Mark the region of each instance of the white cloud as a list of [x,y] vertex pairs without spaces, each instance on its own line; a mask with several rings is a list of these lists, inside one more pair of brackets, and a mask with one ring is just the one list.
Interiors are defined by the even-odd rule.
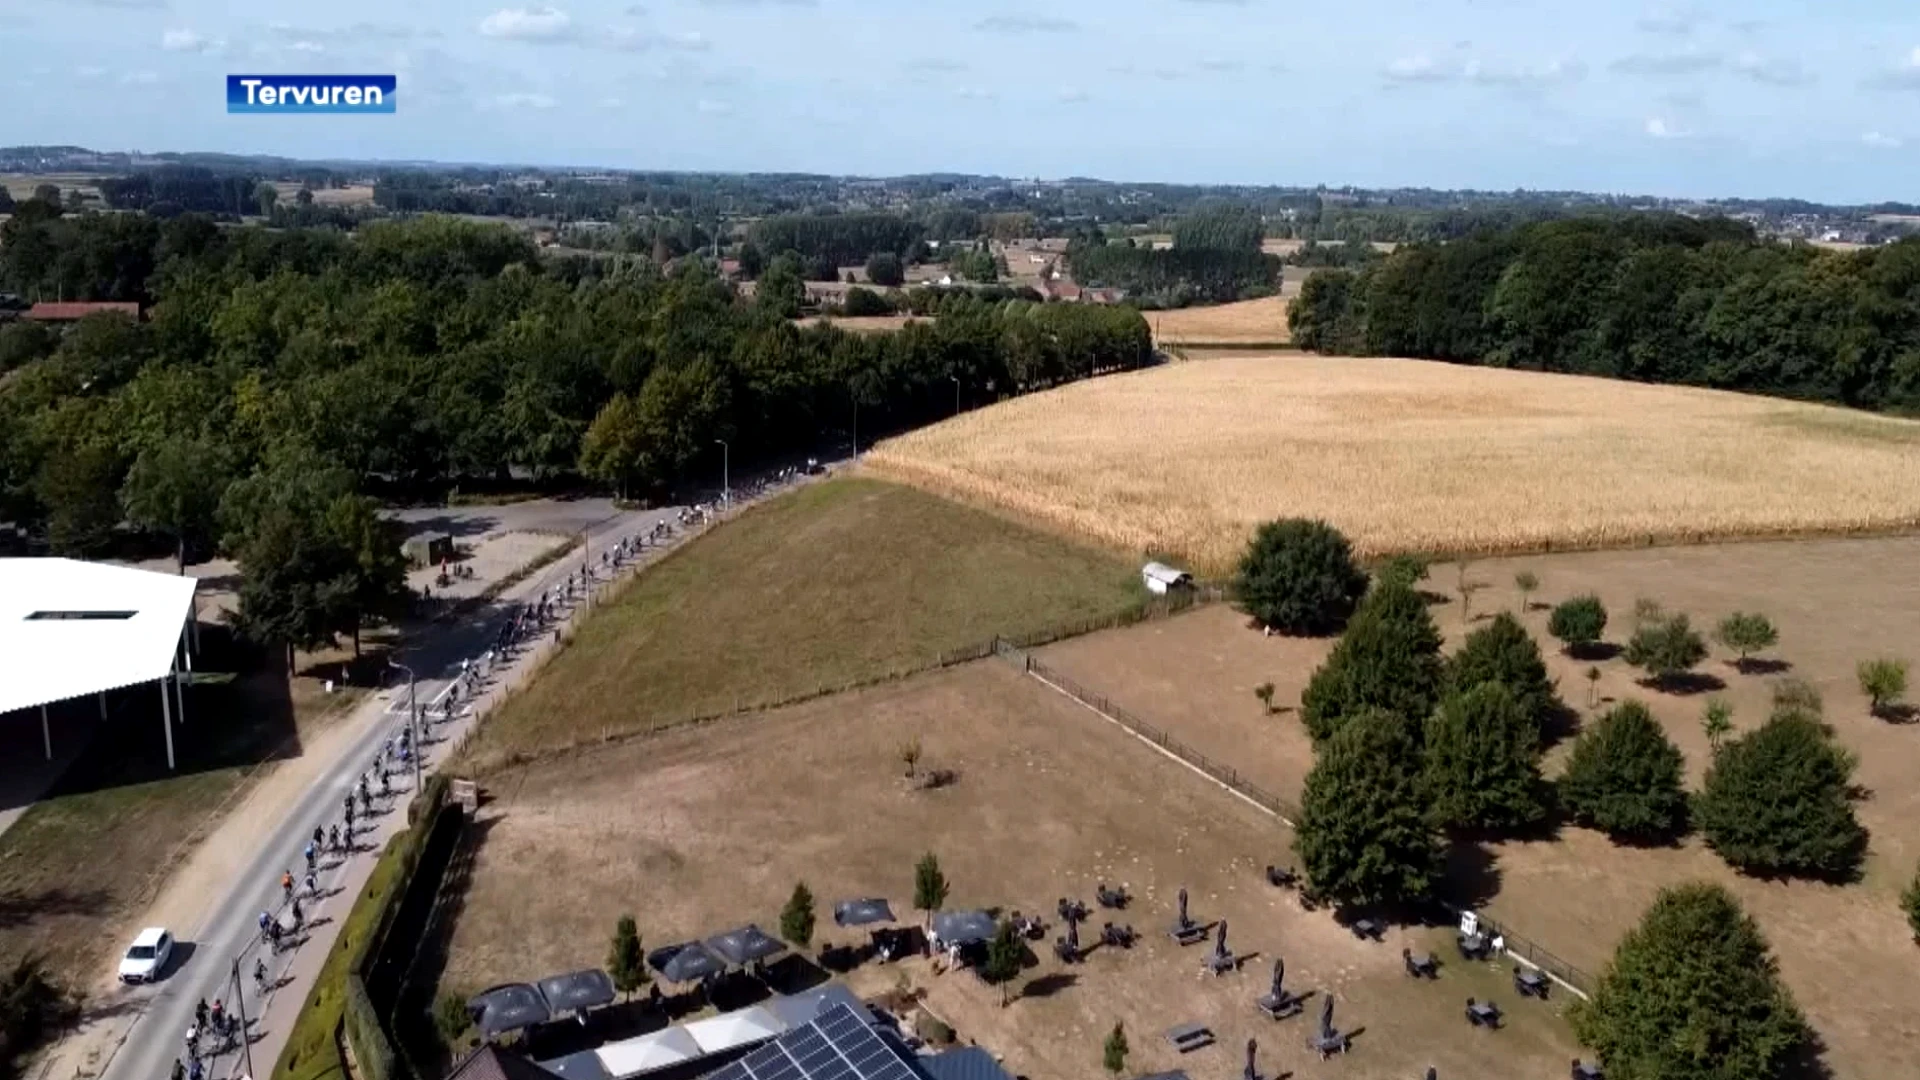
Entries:
[[325,51],[325,46],[318,42],[304,39],[299,39],[289,43],[287,48],[295,52],[320,53]]
[[664,34],[627,28],[615,28],[581,39],[583,43],[621,52],[640,52],[658,49],[662,50],[695,52],[706,51],[711,45],[699,32]]
[[1051,16],[1015,15],[997,15],[986,17],[975,24],[975,29],[984,32],[1015,35],[1071,32],[1078,29],[1078,24],[1070,20]]
[[618,109],[623,107],[625,103],[622,99],[616,96],[608,96],[602,98],[596,103],[599,108],[606,109]]
[[1209,72],[1223,74],[1235,73],[1241,70],[1243,65],[1239,61],[1218,57],[1208,57],[1200,60],[1197,65],[1202,70]]
[[1062,88],[1057,95],[1057,100],[1062,103],[1069,104],[1085,103],[1090,100],[1089,94],[1084,90],[1076,88]]
[[77,68],[75,73],[79,77],[85,79],[97,79],[107,75],[107,68],[94,65],[84,65]]
[[1669,122],[1663,118],[1655,116],[1648,119],[1645,124],[1645,131],[1647,135],[1659,139],[1678,139],[1688,137],[1691,133]]
[[1868,81],[1871,86],[1881,89],[1920,89],[1920,47],[1915,47],[1902,63],[1892,69],[1884,71],[1872,77]]
[[704,98],[697,101],[696,106],[696,111],[703,114],[712,115],[728,115],[732,113],[732,107],[728,103]]
[[1768,85],[1786,87],[1805,85],[1813,81],[1812,75],[1790,58],[1766,57],[1749,50],[1739,54],[1732,63],[1734,71],[1756,82]]
[[1868,131],[1861,136],[1861,140],[1866,146],[1882,149],[1897,149],[1903,145],[1903,139],[1886,135],[1878,131]]
[[1389,80],[1397,82],[1439,82],[1450,81],[1458,75],[1458,69],[1450,63],[1436,60],[1429,55],[1422,53],[1394,59],[1386,68],[1385,75]]
[[954,90],[954,96],[962,100],[977,101],[990,101],[995,99],[995,93],[988,88],[970,87],[959,87]]
[[536,9],[520,8],[501,9],[485,17],[480,24],[480,32],[485,36],[502,39],[545,42],[568,40],[574,36],[575,30],[572,19],[564,12],[550,6]]
[[1616,60],[1611,66],[1614,71],[1625,74],[1649,76],[1666,76],[1694,74],[1713,69],[1721,65],[1722,57],[1718,54],[1689,48],[1678,52],[1631,54]]
[[125,85],[153,85],[159,81],[158,75],[150,71],[137,71],[124,74],[119,81]]
[[550,109],[555,107],[557,103],[554,98],[544,93],[530,92],[516,92],[496,95],[492,100],[493,105],[506,109]]
[[[1585,65],[1576,60],[1557,59],[1535,64],[1512,64],[1484,61],[1474,58],[1461,59],[1458,55],[1437,57],[1427,53],[1419,53],[1397,59],[1388,65],[1384,73],[1389,82],[1429,84],[1463,82],[1485,87],[1495,87],[1521,91],[1537,90],[1583,78],[1586,72]],[[1466,48],[1466,43],[1460,43],[1454,50],[1457,55]]]
[[224,41],[206,37],[190,29],[170,29],[163,32],[161,46],[163,50],[175,52],[199,52],[212,53],[220,51],[224,46]]

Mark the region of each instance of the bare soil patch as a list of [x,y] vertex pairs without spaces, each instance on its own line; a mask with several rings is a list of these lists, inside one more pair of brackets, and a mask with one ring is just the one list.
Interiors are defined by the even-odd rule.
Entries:
[[[1594,591],[1611,612],[1610,640],[1622,640],[1637,596],[1689,614],[1703,631],[1733,609],[1764,612],[1780,627],[1781,645],[1771,656],[1820,689],[1834,733],[1861,758],[1856,779],[1871,795],[1855,809],[1873,835],[1865,879],[1850,886],[1759,882],[1734,875],[1696,836],[1674,849],[1621,849],[1591,831],[1567,826],[1556,841],[1502,844],[1460,860],[1476,887],[1493,891],[1488,910],[1576,965],[1597,972],[1661,886],[1698,878],[1727,884],[1758,919],[1779,957],[1787,981],[1828,1044],[1828,1060],[1839,1076],[1893,1076],[1920,1073],[1920,1026],[1910,1005],[1916,985],[1914,946],[1896,901],[1920,854],[1920,728],[1872,718],[1853,676],[1858,659],[1902,652],[1920,637],[1920,538],[1891,538],[1730,544],[1484,560],[1468,565],[1469,580],[1487,586],[1473,599],[1475,613],[1519,609],[1514,573],[1530,569],[1543,582],[1536,603]],[[1310,744],[1292,711],[1267,717],[1252,688],[1271,680],[1276,703],[1291,707],[1332,641],[1264,637],[1228,608],[1218,607],[1057,644],[1040,652],[1044,661],[1288,799],[1297,800],[1311,760]],[[1647,702],[1687,756],[1697,786],[1709,755],[1699,718],[1707,695],[1662,695],[1638,684],[1639,672],[1618,659],[1592,663],[1563,657],[1545,631],[1547,612],[1537,608],[1523,617],[1543,646],[1563,701],[1589,717],[1587,668],[1598,667],[1598,708],[1629,697]],[[1773,675],[1741,674],[1717,646],[1700,671],[1724,682],[1737,730],[1756,726],[1768,712]],[[1433,609],[1453,648],[1464,634],[1457,597]],[[1452,593],[1457,570],[1441,564],[1424,584],[1437,593]],[[1546,772],[1556,774],[1569,743],[1550,753]]]
[[[962,1035],[1005,1055],[1009,1071],[1034,1076],[1092,1076],[1104,1034],[1117,1019],[1129,1030],[1132,1071],[1187,1067],[1198,1077],[1237,1076],[1244,1039],[1258,1037],[1265,1071],[1398,1080],[1435,1065],[1443,1075],[1559,1076],[1574,1053],[1559,1005],[1517,1000],[1505,972],[1450,959],[1436,985],[1405,977],[1398,950],[1443,945],[1444,932],[1391,932],[1384,944],[1366,943],[1262,881],[1260,869],[1281,856],[1287,834],[1271,819],[1112,725],[995,660],[753,717],[545,759],[491,775],[483,836],[442,986],[473,988],[601,963],[617,917],[634,912],[649,948],[752,920],[770,929],[795,880],[806,879],[823,914],[837,898],[883,895],[910,921],[912,864],[925,851],[937,852],[954,886],[949,905],[1015,908],[1049,916],[1062,895],[1091,902],[1095,882],[1122,882],[1138,899],[1120,918],[1145,935],[1131,953],[1096,949],[1084,965],[1063,969],[1050,952],[1013,985],[1040,984],[1034,995],[1001,1010],[998,993],[964,973],[933,975],[924,961],[859,969],[851,981],[862,990],[888,989],[903,969]],[[1275,954],[1285,956],[1291,988],[1335,994],[1339,1027],[1364,1029],[1345,1063],[1322,1065],[1302,1045],[1311,1018],[1272,1024],[1253,1010]],[[1215,979],[1199,972],[1205,945],[1182,949],[1164,936],[1179,887],[1187,887],[1196,919],[1228,918],[1234,951],[1256,954],[1241,972]],[[908,792],[894,748],[913,736],[923,740],[925,766],[957,770],[958,783],[933,792]],[[1178,1059],[1159,1035],[1185,1020],[1211,1024],[1218,1047]],[[1510,1012],[1511,1028],[1494,1036],[1469,1028],[1460,1012],[1467,995],[1494,999]],[[819,940],[856,941],[823,919]]]

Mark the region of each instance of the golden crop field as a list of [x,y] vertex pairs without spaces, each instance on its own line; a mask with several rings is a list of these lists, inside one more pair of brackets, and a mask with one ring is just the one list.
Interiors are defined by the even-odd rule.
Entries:
[[1920,422],[1723,392],[1395,359],[1245,356],[1184,363],[1092,380],[998,404],[879,444],[865,459],[872,471],[938,492],[991,505],[1129,552],[1164,552],[1214,574],[1231,566],[1255,523],[1284,515],[1324,518],[1344,530],[1367,557],[1396,552],[1487,553],[1759,536],[1873,531],[1920,526]]
[[1156,341],[1168,345],[1228,345],[1283,344],[1291,340],[1287,319],[1287,305],[1298,292],[1298,281],[1287,281],[1280,295],[1225,304],[1143,312]]

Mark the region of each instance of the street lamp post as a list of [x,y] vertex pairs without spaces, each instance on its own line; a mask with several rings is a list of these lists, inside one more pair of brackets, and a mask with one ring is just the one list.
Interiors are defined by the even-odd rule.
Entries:
[[730,508],[730,448],[726,440],[717,439],[713,440],[723,447],[723,502]]
[[408,722],[416,784],[414,790],[417,796],[423,789],[423,782],[421,764],[421,748],[417,726],[416,685],[415,674],[410,667],[388,660],[387,666],[405,673],[408,679]]
[[[251,1041],[248,1030],[248,1021],[244,1001],[244,984],[241,979],[240,959],[237,955],[232,962],[230,995],[233,999],[239,1015],[240,1040],[245,1062],[246,1076],[250,1078],[255,1075],[251,1055]],[[263,1010],[265,1004],[263,991]]]
[[955,384],[955,416],[961,409],[961,381],[957,375],[950,375],[950,380]]

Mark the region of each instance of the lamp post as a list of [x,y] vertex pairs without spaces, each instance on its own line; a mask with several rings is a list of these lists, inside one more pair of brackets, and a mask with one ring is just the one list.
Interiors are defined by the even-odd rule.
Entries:
[[713,440],[723,447],[723,501],[730,509],[730,447],[726,440],[717,439]]
[[950,375],[950,380],[955,384],[955,416],[961,409],[961,381],[957,375]]
[[[248,1030],[249,1025],[244,1003],[245,989],[240,970],[240,959],[237,955],[232,962],[230,995],[233,999],[239,1015],[240,1042],[244,1056],[246,1076],[250,1078],[255,1075],[251,1055],[251,1040]],[[265,1003],[263,990],[263,1009]]]
[[387,666],[405,673],[408,679],[408,723],[416,783],[415,790],[416,797],[423,789],[423,783],[421,765],[421,749],[416,722],[417,715],[416,698],[416,681],[414,671],[409,667],[388,659]]

